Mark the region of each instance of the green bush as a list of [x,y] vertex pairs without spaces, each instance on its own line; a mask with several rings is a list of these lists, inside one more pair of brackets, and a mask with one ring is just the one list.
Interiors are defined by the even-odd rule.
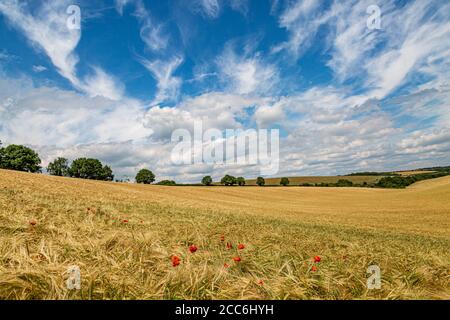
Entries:
[[344,179],[340,179],[335,185],[337,187],[349,187],[353,186],[353,182],[349,180]]
[[175,186],[176,184],[176,182],[172,180],[163,180],[159,182],[158,181],[157,185],[170,186]]

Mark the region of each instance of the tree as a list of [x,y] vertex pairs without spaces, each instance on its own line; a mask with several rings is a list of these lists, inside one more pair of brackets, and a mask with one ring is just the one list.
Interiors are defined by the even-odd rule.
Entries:
[[265,184],[265,179],[262,177],[258,177],[256,181],[256,184],[259,186],[264,186]]
[[245,178],[241,177],[238,177],[236,180],[237,184],[240,186],[245,186],[246,183]]
[[114,176],[110,167],[108,166],[104,166],[98,159],[86,158],[80,158],[73,161],[71,166],[69,170],[69,175],[72,177],[85,179],[98,180],[113,181]]
[[38,155],[35,151],[27,147],[20,145],[10,145],[5,148],[0,148],[0,168],[12,170],[30,172],[34,173],[42,171],[40,166],[41,160]]
[[285,177],[283,177],[282,179],[281,177],[280,184],[280,185],[285,186],[289,185],[290,183],[289,179]]
[[212,177],[210,176],[206,176],[202,179],[201,183],[206,186],[211,186],[213,182]]
[[49,164],[47,168],[47,172],[51,175],[60,176],[68,176],[69,174],[69,164],[67,159],[62,157],[59,157]]
[[108,181],[113,181],[114,179],[114,175],[112,170],[110,166],[105,165],[102,170],[101,179],[101,180]]
[[222,184],[226,186],[232,186],[237,183],[236,178],[230,175],[227,175],[222,178],[221,183]]
[[146,169],[143,169],[139,171],[135,178],[137,183],[142,184],[150,184],[154,182],[155,180],[155,176],[150,170]]

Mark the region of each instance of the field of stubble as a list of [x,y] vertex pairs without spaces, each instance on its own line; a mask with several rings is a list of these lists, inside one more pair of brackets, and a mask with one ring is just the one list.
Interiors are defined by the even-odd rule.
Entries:
[[[348,188],[254,187],[173,187],[132,185],[61,178],[0,170],[0,299],[375,299],[450,299],[450,177],[424,181],[403,190]],[[375,264],[381,268],[382,286],[379,290],[367,290],[367,267]],[[67,269],[74,264],[81,269],[81,290],[68,290],[66,285]],[[179,264],[173,264],[173,256],[179,257]],[[193,245],[198,249],[193,253],[188,249]],[[320,262],[314,262],[315,256],[320,257]]]

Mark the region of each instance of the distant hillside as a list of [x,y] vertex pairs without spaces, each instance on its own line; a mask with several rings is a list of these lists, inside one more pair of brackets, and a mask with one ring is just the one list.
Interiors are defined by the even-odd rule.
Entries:
[[[368,175],[366,176],[310,176],[288,177],[291,185],[315,184],[328,183],[336,183],[342,179],[348,180],[356,184],[364,184],[365,181],[368,184],[374,184],[380,180],[384,176],[378,176]],[[281,178],[266,178],[266,186],[271,185],[280,185]],[[256,185],[256,179],[245,180],[247,185]]]

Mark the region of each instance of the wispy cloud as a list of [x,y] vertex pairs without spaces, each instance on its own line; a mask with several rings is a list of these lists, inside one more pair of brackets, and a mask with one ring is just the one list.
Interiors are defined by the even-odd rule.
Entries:
[[219,71],[218,75],[224,84],[225,83],[229,90],[241,94],[261,94],[265,95],[269,94],[278,81],[278,72],[275,66],[269,63],[264,62],[258,53],[252,53],[250,52],[239,55],[235,51],[233,43],[227,43],[223,52],[216,60]]
[[41,65],[34,65],[32,68],[33,71],[37,73],[40,73],[47,70],[47,68]]
[[201,8],[201,12],[207,17],[212,18],[217,18],[220,12],[220,5],[218,0],[198,0]]
[[157,82],[157,87],[158,91],[152,103],[154,105],[156,105],[166,101],[175,101],[177,98],[179,93],[179,89],[182,83],[181,78],[174,76],[174,74],[179,66],[183,63],[183,58],[178,56],[177,56],[168,61],[158,60],[154,61],[150,61],[145,59],[141,59],[141,63],[150,71]]
[[[31,14],[27,5],[16,0],[5,0],[0,3],[0,13],[4,14],[13,26],[22,31],[29,41],[37,50],[41,50],[48,56],[60,75],[69,80],[74,87],[95,96],[111,93],[114,89],[106,91],[96,87],[97,83],[103,85],[108,75],[104,72],[98,72],[99,68],[97,67],[93,75],[91,75],[87,83],[77,77],[76,67],[79,62],[79,58],[75,50],[81,38],[81,30],[74,28],[71,29],[67,27],[67,21],[68,17],[66,11],[71,2],[67,0],[57,1],[46,1],[41,4],[35,14]],[[104,97],[112,99],[117,99],[119,90],[112,95]],[[94,78],[98,75],[102,77],[98,79]],[[112,78],[107,81],[113,83]]]

